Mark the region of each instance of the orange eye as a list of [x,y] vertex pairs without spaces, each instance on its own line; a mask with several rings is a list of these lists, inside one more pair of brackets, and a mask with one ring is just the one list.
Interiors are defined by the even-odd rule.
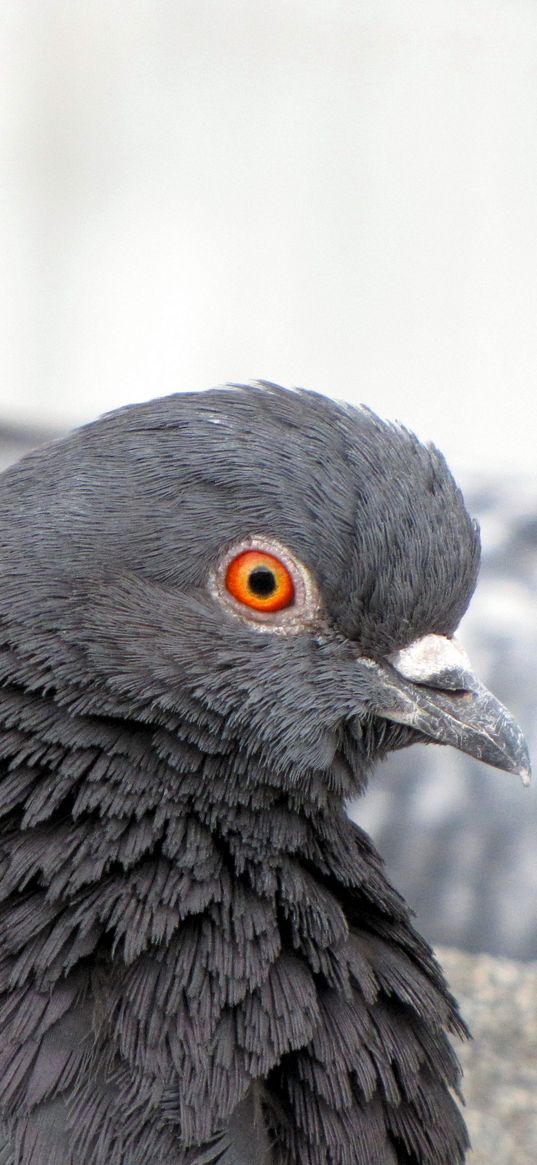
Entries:
[[265,551],[252,549],[238,554],[228,565],[225,578],[226,588],[236,600],[257,611],[276,612],[288,607],[293,603],[295,592],[293,580],[288,569],[280,559]]

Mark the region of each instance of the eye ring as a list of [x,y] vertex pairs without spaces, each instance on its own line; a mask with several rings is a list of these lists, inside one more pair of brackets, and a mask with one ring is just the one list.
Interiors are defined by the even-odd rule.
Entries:
[[209,590],[213,597],[230,612],[259,629],[282,634],[292,634],[317,623],[320,616],[321,602],[315,580],[309,569],[278,541],[265,535],[250,535],[228,548],[222,556],[217,566],[209,575]]

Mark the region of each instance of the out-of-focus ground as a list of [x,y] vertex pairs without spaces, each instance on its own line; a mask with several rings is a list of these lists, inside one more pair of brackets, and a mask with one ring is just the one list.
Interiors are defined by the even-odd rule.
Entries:
[[465,1113],[473,1148],[468,1158],[468,1165],[526,1165],[537,1158],[537,963],[525,964],[484,955],[476,956],[442,948],[437,952],[451,986],[473,1035],[472,1042],[456,1047],[464,1069],[463,1093],[466,1103]]

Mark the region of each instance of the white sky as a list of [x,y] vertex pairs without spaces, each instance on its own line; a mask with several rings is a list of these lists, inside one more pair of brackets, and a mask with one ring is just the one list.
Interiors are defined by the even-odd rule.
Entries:
[[259,377],[308,386],[348,399],[363,400],[385,415],[398,417],[443,448],[454,466],[534,470],[537,429],[537,0],[416,0],[87,0],[3,0],[0,54],[0,418],[74,423],[116,405],[178,390]]

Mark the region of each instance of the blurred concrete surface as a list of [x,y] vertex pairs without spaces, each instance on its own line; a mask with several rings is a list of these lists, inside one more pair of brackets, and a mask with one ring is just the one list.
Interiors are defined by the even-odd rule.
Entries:
[[476,956],[441,948],[437,953],[473,1036],[472,1042],[456,1047],[464,1069],[463,1093],[466,1101],[465,1115],[473,1143],[467,1165],[526,1165],[537,1160],[537,963],[527,964],[482,955]]

